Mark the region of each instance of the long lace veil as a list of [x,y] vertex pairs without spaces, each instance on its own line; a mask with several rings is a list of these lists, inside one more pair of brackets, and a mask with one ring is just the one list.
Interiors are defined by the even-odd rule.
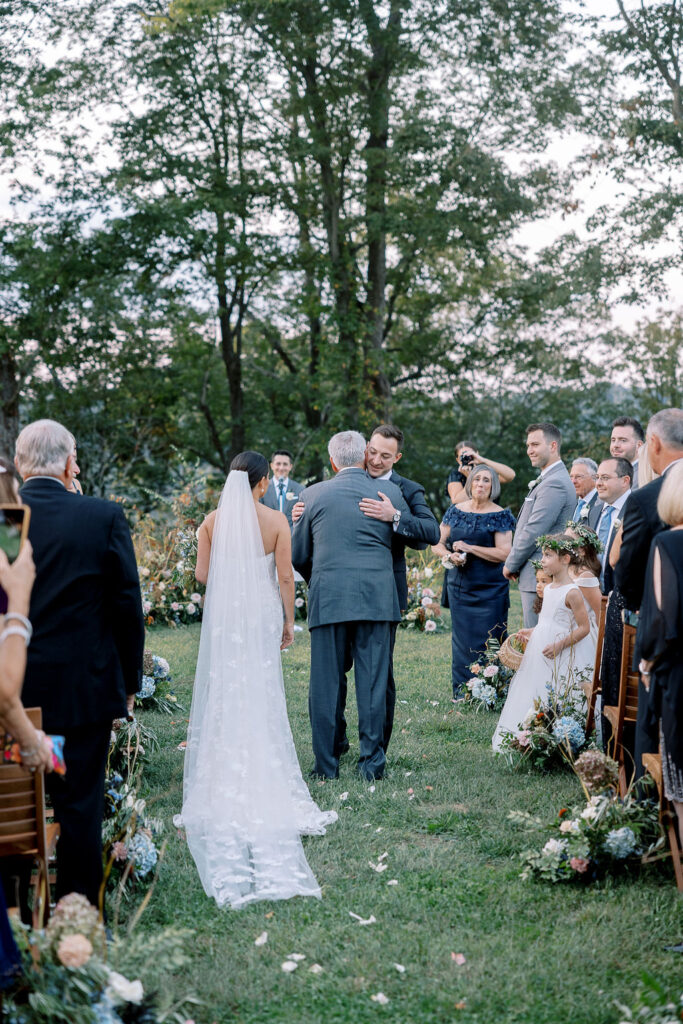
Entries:
[[288,721],[279,650],[283,619],[272,554],[266,556],[247,473],[231,470],[222,493],[214,523],[209,570],[185,758],[182,822],[205,891],[220,904],[239,906],[257,899],[284,898],[298,894],[320,896],[320,890],[304,856],[300,833],[322,833],[336,815],[319,811],[303,782]]

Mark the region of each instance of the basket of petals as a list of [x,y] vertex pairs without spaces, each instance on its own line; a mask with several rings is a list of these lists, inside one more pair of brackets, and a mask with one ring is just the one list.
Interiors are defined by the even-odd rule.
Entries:
[[501,646],[498,657],[502,664],[516,672],[519,667],[522,660],[526,643],[526,639],[516,633],[507,637]]

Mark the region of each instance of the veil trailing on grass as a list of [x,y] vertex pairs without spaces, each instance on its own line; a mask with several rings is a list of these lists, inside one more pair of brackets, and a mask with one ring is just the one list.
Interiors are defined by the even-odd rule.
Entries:
[[226,482],[215,519],[203,620],[186,749],[182,814],[173,820],[186,829],[188,843],[206,893],[219,903],[238,907],[259,899],[282,899],[297,895],[320,896],[320,890],[307,862],[299,835],[321,834],[337,816],[335,812],[321,812],[310,795],[302,777],[288,720],[279,650],[283,623],[282,606],[276,580],[274,554],[266,556],[247,473],[231,470]]

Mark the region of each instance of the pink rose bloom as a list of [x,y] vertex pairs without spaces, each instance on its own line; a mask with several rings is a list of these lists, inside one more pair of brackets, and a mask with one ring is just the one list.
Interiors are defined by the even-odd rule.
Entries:
[[520,746],[525,747],[529,745],[530,741],[530,734],[528,730],[524,730],[518,734],[517,740]]
[[125,843],[118,841],[112,845],[111,851],[116,861],[125,861],[129,855]]
[[570,859],[570,867],[578,873],[585,873],[588,868],[591,862],[587,859],[579,857],[574,857]]
[[57,951],[58,958],[64,966],[72,968],[78,968],[84,965],[90,958],[93,952],[93,948],[91,943],[83,934],[71,934],[64,937],[60,942]]
[[172,602],[171,606],[171,610],[175,612],[179,611],[181,609],[181,605],[177,602]]
[[429,598],[431,599],[435,597],[434,591],[430,588],[423,588],[422,592],[424,596]]
[[470,666],[470,669],[475,676],[481,672],[481,666],[478,664],[474,664]]

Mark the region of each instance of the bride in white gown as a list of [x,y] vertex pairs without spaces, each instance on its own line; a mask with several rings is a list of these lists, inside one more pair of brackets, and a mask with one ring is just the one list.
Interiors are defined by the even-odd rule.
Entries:
[[580,684],[583,677],[593,671],[597,636],[597,627],[594,613],[588,600],[582,591],[588,581],[570,578],[568,566],[575,550],[560,536],[546,538],[553,547],[543,547],[542,563],[544,572],[553,577],[553,583],[546,586],[543,592],[543,601],[537,625],[532,629],[519,631],[528,641],[521,664],[511,681],[506,701],[492,739],[493,750],[503,750],[503,738],[508,733],[519,734],[522,722],[533,707],[536,698],[546,698],[549,684],[558,697],[574,696],[578,702],[584,699]]
[[301,775],[287,714],[280,653],[293,642],[294,587],[289,526],[283,514],[258,503],[268,483],[268,463],[259,453],[245,452],[234,459],[216,512],[210,514],[200,528],[197,575],[201,581],[209,566],[204,612],[186,748],[182,812],[173,822],[183,827],[205,891],[221,905],[240,907],[257,900],[322,895],[305,856],[300,835],[324,834],[326,826],[337,819],[335,811],[322,812],[313,801]]

